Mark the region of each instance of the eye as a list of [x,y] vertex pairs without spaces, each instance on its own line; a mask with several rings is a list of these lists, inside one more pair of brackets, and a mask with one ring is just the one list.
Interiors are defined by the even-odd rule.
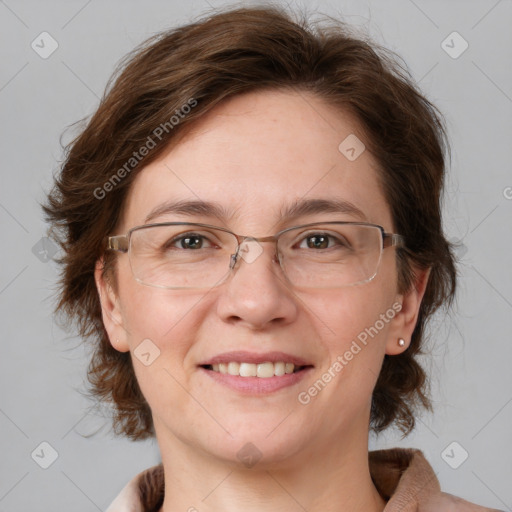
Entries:
[[313,233],[303,238],[299,245],[299,248],[316,249],[316,250],[323,249],[328,249],[336,246],[341,247],[348,247],[348,243],[343,237],[335,236],[325,233]]
[[176,237],[175,237],[166,242],[165,247],[167,249],[174,249],[195,250],[212,247],[211,243],[205,236],[195,233],[187,233]]

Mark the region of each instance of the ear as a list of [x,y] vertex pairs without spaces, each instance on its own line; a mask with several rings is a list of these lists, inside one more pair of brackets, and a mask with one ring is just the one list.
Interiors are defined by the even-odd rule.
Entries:
[[129,351],[129,347],[127,339],[127,333],[123,323],[123,317],[120,305],[119,299],[112,286],[105,277],[104,272],[104,262],[101,257],[96,263],[95,268],[95,281],[98,292],[101,305],[103,322],[108,335],[110,342],[115,349],[121,352],[125,352]]
[[[405,293],[397,297],[397,302],[401,302],[401,309],[392,320],[392,324],[389,333],[389,337],[386,343],[386,355],[397,355],[405,351],[409,346],[415,326],[417,322],[420,307],[427,285],[430,272],[430,268],[425,270],[417,270],[414,272],[415,278],[409,290]],[[404,340],[405,344],[401,346],[397,343],[400,338]]]

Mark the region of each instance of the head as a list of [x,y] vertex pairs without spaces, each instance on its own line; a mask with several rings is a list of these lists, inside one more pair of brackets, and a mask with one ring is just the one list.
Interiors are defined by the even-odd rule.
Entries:
[[[295,22],[277,9],[238,9],[158,35],[128,57],[114,77],[98,109],[72,144],[45,209],[64,251],[60,309],[77,322],[81,335],[95,346],[88,374],[95,396],[113,403],[115,431],[137,440],[165,431],[189,443],[230,456],[247,441],[284,457],[321,439],[365,425],[379,432],[395,422],[406,433],[413,428],[416,407],[429,407],[425,374],[418,362],[428,319],[438,307],[449,302],[455,290],[455,265],[441,226],[441,199],[445,162],[445,134],[436,108],[416,90],[404,69],[387,52],[352,35],[340,22],[323,28]],[[253,262],[240,261],[220,285],[206,289],[164,289],[144,285],[134,278],[128,255],[107,249],[105,239],[149,222],[147,218],[166,202],[212,202],[220,207],[213,213],[197,203],[194,211],[155,213],[151,222],[197,222],[222,227],[238,234],[264,238],[290,226],[324,221],[369,222],[404,237],[404,246],[385,248],[376,277],[358,285],[329,288],[296,288],[284,278],[273,244],[261,243],[262,252]],[[312,366],[302,383],[264,397],[242,396],[207,380],[201,365],[220,353],[239,350],[259,352],[278,351],[296,355]],[[143,340],[149,339],[160,355],[147,367],[134,355]],[[313,202],[340,201],[356,208],[339,211],[311,207]],[[356,159],[347,158],[341,143],[347,139],[358,143]],[[332,376],[322,392],[308,392],[309,387],[328,372]],[[284,434],[266,435],[294,410]],[[296,216],[282,214],[309,199],[311,204]],[[341,370],[332,369],[336,359],[351,351],[352,355]]]

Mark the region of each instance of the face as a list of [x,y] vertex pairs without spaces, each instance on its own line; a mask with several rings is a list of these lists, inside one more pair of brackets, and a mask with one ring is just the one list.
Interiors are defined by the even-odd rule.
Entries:
[[[158,442],[170,449],[177,444],[202,455],[235,462],[251,442],[262,456],[261,463],[278,464],[294,463],[315,453],[336,453],[347,450],[355,440],[367,439],[371,396],[385,353],[392,355],[408,348],[397,346],[398,337],[410,341],[421,297],[421,287],[406,295],[398,294],[395,248],[385,249],[377,276],[367,283],[342,288],[296,289],[284,280],[271,243],[262,243],[263,252],[252,262],[241,261],[221,285],[207,290],[168,290],[142,285],[133,278],[127,254],[119,254],[115,294],[96,271],[106,328],[115,349],[131,352],[138,382],[152,410]],[[351,162],[337,147],[351,133],[365,141],[356,121],[346,113],[338,111],[311,94],[268,91],[235,96],[215,108],[161,158],[145,167],[134,180],[117,234],[146,223],[149,214],[168,202],[200,201],[218,204],[225,214],[221,217],[204,214],[161,212],[151,222],[197,222],[226,227],[238,234],[264,237],[290,226],[322,221],[364,221],[381,225],[388,232],[394,232],[390,211],[379,185],[377,164],[367,150]],[[271,378],[225,376],[201,365],[221,359],[237,362],[294,361],[306,368],[296,373]],[[314,199],[334,200],[355,206],[354,211],[316,211],[286,219],[281,214],[295,203]],[[135,354],[145,353],[146,365]]]

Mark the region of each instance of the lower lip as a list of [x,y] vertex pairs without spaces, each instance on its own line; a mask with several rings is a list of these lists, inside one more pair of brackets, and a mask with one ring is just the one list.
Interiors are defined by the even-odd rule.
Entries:
[[267,394],[296,384],[302,380],[313,368],[309,367],[295,373],[288,374],[266,378],[254,377],[243,377],[217,372],[200,367],[200,369],[217,382],[226,386],[236,391],[248,394]]

